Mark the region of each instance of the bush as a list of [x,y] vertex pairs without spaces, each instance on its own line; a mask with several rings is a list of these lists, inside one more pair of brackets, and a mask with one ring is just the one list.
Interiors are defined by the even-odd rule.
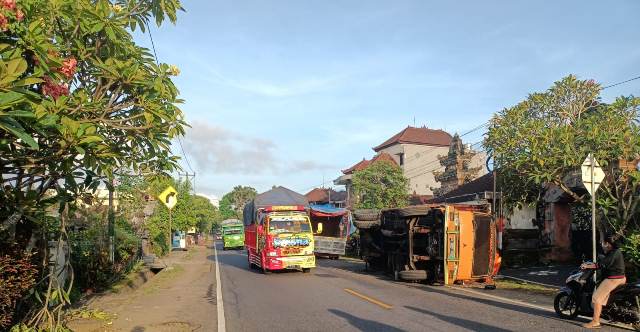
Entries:
[[640,270],[640,232],[636,231],[626,237],[621,247],[626,262],[629,269],[627,275],[631,281],[638,279],[638,273]]
[[12,325],[16,304],[34,284],[37,270],[31,260],[31,256],[13,248],[3,248],[0,254],[0,329],[4,330]]
[[[115,225],[115,241],[114,264],[109,263],[109,248],[108,233],[104,214],[98,214],[87,228],[71,233],[70,237],[72,248],[72,264],[75,275],[74,288],[82,290],[93,289],[97,290],[105,288],[125,274],[136,260],[140,241],[124,218],[117,218]],[[102,218],[103,222],[94,221]]]

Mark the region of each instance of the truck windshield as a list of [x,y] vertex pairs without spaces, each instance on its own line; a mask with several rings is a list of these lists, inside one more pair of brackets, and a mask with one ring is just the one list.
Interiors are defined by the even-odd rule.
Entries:
[[311,231],[309,223],[307,220],[269,220],[269,233],[275,234],[284,233],[294,233],[309,232]]
[[234,234],[240,234],[244,231],[243,230],[242,228],[227,228],[229,229],[225,229],[224,232],[225,235]]

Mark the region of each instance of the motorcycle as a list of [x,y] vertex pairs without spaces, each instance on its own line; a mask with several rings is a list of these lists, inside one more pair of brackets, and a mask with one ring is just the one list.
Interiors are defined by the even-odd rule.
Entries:
[[360,250],[360,248],[359,237],[354,234],[350,235],[346,243],[346,246],[345,251],[349,254],[355,257],[361,257]]
[[[593,316],[593,310],[591,300],[596,284],[593,277],[597,270],[593,269],[583,269],[572,272],[570,276],[566,279],[566,286],[561,289],[554,299],[554,308],[557,315],[564,319],[575,319],[578,315],[589,316]],[[601,317],[610,321],[632,325],[636,331],[640,331],[640,284],[628,284],[628,283],[619,287],[612,291],[609,297],[607,305],[603,307]]]

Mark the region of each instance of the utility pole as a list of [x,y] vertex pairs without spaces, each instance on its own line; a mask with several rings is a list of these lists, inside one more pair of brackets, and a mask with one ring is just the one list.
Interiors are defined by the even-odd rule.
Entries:
[[115,261],[115,227],[114,222],[115,224],[114,201],[114,181],[112,177],[110,180],[110,184],[108,187],[109,192],[108,197],[108,235],[109,257],[109,261],[112,265]]
[[194,194],[196,193],[195,184],[195,178],[196,174],[195,172],[191,173],[191,174],[187,172],[183,173],[178,173],[179,178],[184,176],[186,179],[191,185],[193,193]]

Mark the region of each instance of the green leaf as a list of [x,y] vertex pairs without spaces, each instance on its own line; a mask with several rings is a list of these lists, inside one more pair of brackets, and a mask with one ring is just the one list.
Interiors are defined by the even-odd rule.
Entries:
[[25,98],[24,94],[12,91],[11,91],[4,93],[0,93],[0,108],[4,108],[6,106],[17,103],[25,99]]
[[27,86],[35,84],[44,82],[43,79],[38,78],[34,77],[29,77],[24,79],[14,82],[15,87],[16,86]]
[[13,111],[2,114],[0,114],[0,116],[7,116],[15,118],[18,117],[31,118],[35,118],[36,116],[33,112],[21,110],[15,110],[17,111]]
[[25,60],[21,58],[16,58],[18,59],[13,59],[8,62],[7,65],[7,74],[10,75],[17,77],[21,75],[27,68],[27,64]]
[[30,147],[35,150],[39,150],[39,145],[30,135],[25,132],[23,128],[14,126],[5,122],[0,122],[0,128],[11,133],[20,139]]
[[99,136],[88,136],[80,140],[79,144],[91,143],[98,142],[102,142],[103,140],[103,138]]

